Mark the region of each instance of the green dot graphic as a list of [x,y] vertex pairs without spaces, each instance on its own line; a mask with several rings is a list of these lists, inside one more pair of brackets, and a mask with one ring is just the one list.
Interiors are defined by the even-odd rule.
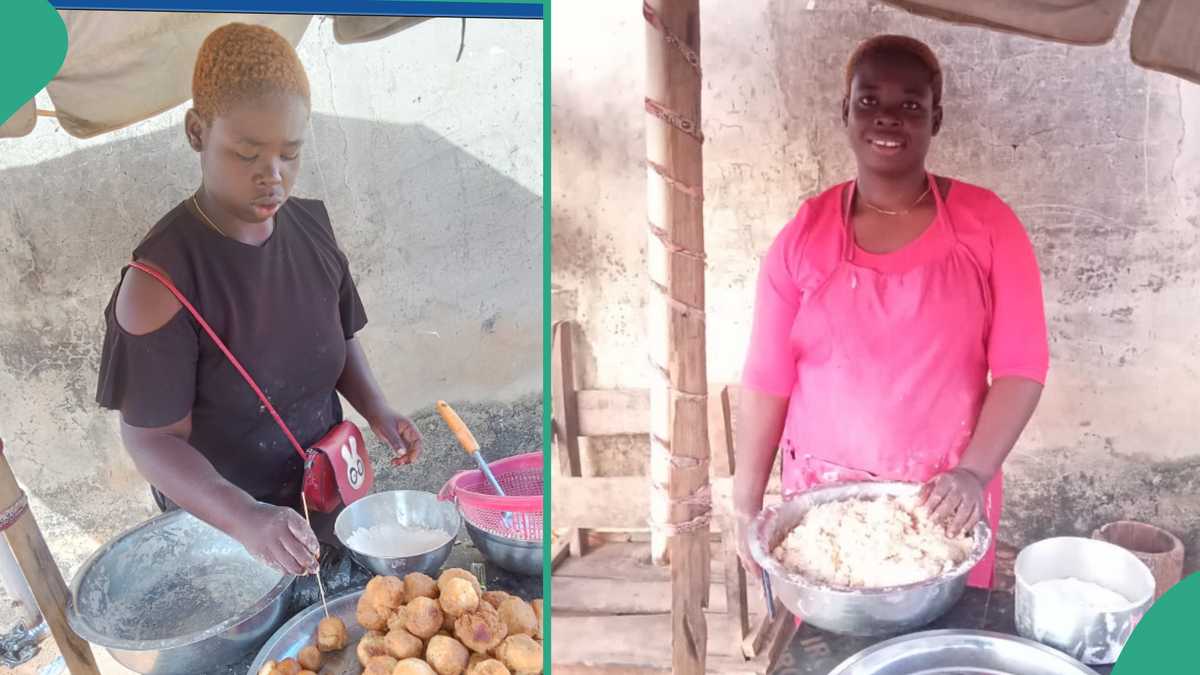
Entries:
[[64,61],[67,50],[67,34],[65,26],[57,11],[45,0],[7,0],[0,4],[0,63],[5,64],[0,70],[0,123],[5,122],[52,79]]

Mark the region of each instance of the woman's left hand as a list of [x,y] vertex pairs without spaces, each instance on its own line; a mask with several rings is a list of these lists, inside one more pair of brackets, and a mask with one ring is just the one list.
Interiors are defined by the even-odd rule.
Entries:
[[955,468],[936,476],[924,485],[920,493],[920,505],[926,509],[935,522],[942,523],[951,536],[957,536],[971,529],[984,515],[984,481],[972,471],[961,468]]
[[397,466],[410,464],[417,460],[422,451],[422,436],[411,420],[392,409],[385,406],[377,413],[370,416],[367,420],[372,430],[377,437],[391,447],[396,454],[392,461],[393,465]]

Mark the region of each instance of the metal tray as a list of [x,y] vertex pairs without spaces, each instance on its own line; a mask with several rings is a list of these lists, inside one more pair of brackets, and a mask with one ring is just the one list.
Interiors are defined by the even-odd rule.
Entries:
[[932,630],[895,638],[870,647],[849,658],[831,671],[828,675],[1096,675],[1095,671],[1062,653],[1030,640],[992,632],[968,630]]
[[[272,660],[278,661],[289,657],[296,658],[303,647],[314,643],[316,628],[325,615],[322,606],[319,602],[303,610],[277,630],[262,647],[248,671],[248,675],[256,675],[266,662]],[[355,650],[356,644],[367,632],[356,620],[356,605],[364,590],[360,589],[327,600],[330,615],[340,617],[347,627],[348,638],[347,647],[340,651],[324,654],[324,663],[318,675],[362,675],[364,669],[358,661]]]

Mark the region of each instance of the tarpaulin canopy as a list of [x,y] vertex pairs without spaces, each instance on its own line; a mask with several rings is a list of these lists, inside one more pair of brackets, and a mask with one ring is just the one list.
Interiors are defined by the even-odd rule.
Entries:
[[[1136,0],[885,0],[889,4],[921,15],[963,24],[975,25],[1037,38],[1081,45],[1096,45],[1108,42],[1114,35],[1128,4]],[[1133,22],[1130,39],[1131,59],[1138,65],[1200,83],[1200,0],[1140,0]]]
[[[190,99],[193,64],[202,41],[217,27],[235,21],[265,25],[279,32],[296,46],[314,17],[305,15],[90,11],[59,11],[68,32],[68,52],[62,67],[46,89],[59,123],[72,137],[87,138],[143,121]],[[371,16],[334,16],[334,38],[343,45],[385,38],[427,19],[419,17]],[[21,137],[33,131],[38,112],[32,99],[0,127],[0,137]]]

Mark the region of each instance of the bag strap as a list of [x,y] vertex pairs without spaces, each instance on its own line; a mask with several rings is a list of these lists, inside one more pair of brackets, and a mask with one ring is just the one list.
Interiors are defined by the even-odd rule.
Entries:
[[281,429],[297,453],[307,462],[308,457],[273,406],[255,382],[222,341],[194,307],[172,283],[166,277],[156,270],[138,261],[132,261],[129,266],[149,275],[154,278],[169,290],[175,297],[191,314],[229,360],[237,371],[250,386]]

